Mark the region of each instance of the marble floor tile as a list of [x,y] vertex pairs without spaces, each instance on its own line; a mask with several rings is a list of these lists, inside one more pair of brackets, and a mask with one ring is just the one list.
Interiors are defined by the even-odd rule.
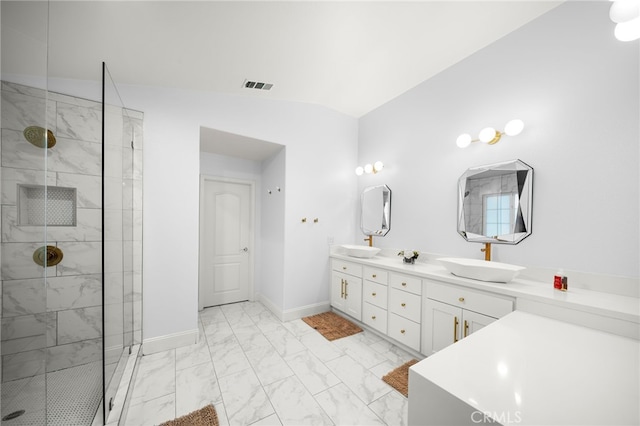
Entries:
[[163,396],[175,394],[175,350],[166,351],[144,356],[138,361],[140,363],[134,384],[131,401],[133,405],[143,403]]
[[251,326],[247,326],[238,328],[234,328],[234,333],[240,344],[245,351],[249,351],[257,349],[261,347],[272,347],[269,341],[261,331],[261,330],[252,323]]
[[337,346],[318,333],[308,333],[301,336],[299,339],[302,344],[316,356],[324,362],[332,360],[344,355],[344,352]]
[[123,424],[133,426],[159,424],[213,403],[221,426],[236,425],[272,426],[309,424],[320,425],[377,425],[404,426],[407,422],[407,399],[381,380],[382,376],[403,363],[410,354],[369,331],[331,342],[327,340],[300,319],[283,323],[259,302],[244,302],[203,309],[199,314],[199,342],[189,346],[142,357],[138,362],[132,393]]
[[294,376],[266,386],[265,390],[282,424],[295,426],[300,425],[315,425],[330,424],[330,420],[327,415],[310,393],[305,388],[303,384]]
[[249,424],[262,419],[274,413],[274,410],[265,391],[251,368],[220,378],[219,383],[227,416],[230,424],[234,425],[243,424],[241,425]]
[[291,376],[295,374],[294,373],[287,363],[278,353],[274,351],[273,347],[269,345],[268,347],[261,347],[245,353],[258,378],[262,384],[264,386]]
[[321,407],[326,411],[333,422],[337,425],[384,425],[385,423],[344,384],[339,384],[317,395],[316,398]]
[[285,357],[298,352],[302,351],[306,349],[304,345],[292,334],[284,328],[283,328],[265,333],[266,338],[268,339],[275,349],[281,356]]
[[362,400],[366,404],[370,403],[393,390],[390,386],[377,377],[370,371],[349,356],[347,355],[341,357],[326,363],[326,364],[338,378]]
[[369,404],[369,408],[381,419],[388,425],[406,426],[408,423],[408,399],[398,392],[394,391],[383,396],[377,400]]
[[288,356],[285,360],[309,392],[314,395],[341,382],[324,364],[321,360],[314,356],[313,353],[307,350]]
[[176,382],[175,401],[176,417],[180,417],[209,404],[214,404],[223,401],[212,363],[204,363],[182,369],[176,372]]
[[131,404],[128,410],[124,424],[128,425],[145,426],[154,426],[172,419],[176,418],[175,411],[175,393],[135,404]]
[[176,370],[179,370],[204,363],[211,363],[211,357],[206,339],[203,334],[199,338],[198,343],[179,348],[176,349]]
[[344,338],[335,340],[333,343],[359,363],[363,365],[366,369],[371,368],[387,360],[387,358],[373,350],[369,344],[367,339],[355,335]]

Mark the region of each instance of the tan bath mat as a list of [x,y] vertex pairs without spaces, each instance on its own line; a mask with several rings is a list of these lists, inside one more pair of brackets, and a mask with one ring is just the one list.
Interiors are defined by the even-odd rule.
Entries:
[[332,312],[327,312],[302,318],[303,321],[323,335],[326,339],[330,341],[362,332],[361,328],[344,318]]
[[216,411],[213,405],[211,404],[186,415],[161,424],[160,426],[218,426],[219,423]]
[[419,361],[415,359],[412,359],[399,367],[393,370],[384,376],[382,380],[388,384],[406,397],[408,397],[408,371],[410,367]]

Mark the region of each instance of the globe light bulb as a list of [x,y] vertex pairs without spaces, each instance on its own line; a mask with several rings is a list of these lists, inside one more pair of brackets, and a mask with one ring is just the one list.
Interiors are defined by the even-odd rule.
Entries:
[[614,30],[614,34],[616,38],[620,41],[632,41],[636,40],[640,38],[640,17],[638,17],[629,21],[617,24]]
[[471,142],[472,139],[470,134],[466,133],[462,134],[457,138],[456,143],[459,148],[465,148],[469,146]]
[[373,166],[370,164],[366,164],[364,167],[364,172],[368,174],[373,172]]
[[380,172],[383,168],[384,166],[382,162],[380,161],[376,161],[373,166],[373,170],[376,172]]
[[357,176],[361,176],[364,172],[364,171],[363,167],[359,166],[355,169],[355,173]]
[[479,140],[484,143],[488,143],[493,140],[496,136],[496,131],[495,129],[491,127],[487,127],[487,128],[482,129],[479,134]]
[[505,127],[505,134],[506,134],[510,136],[515,136],[521,133],[524,127],[524,124],[522,120],[518,119],[513,119],[508,122]]
[[640,16],[640,3],[636,0],[617,0],[612,3],[610,10],[610,18],[613,22],[618,23],[622,23],[630,21]]

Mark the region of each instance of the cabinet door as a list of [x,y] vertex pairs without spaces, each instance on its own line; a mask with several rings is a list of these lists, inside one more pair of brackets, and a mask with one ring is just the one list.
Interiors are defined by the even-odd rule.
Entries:
[[344,312],[345,310],[344,287],[344,275],[336,272],[332,272],[331,277],[331,305],[335,308]]
[[422,353],[428,355],[434,353],[459,340],[462,336],[462,321],[463,309],[430,299],[425,299],[423,310],[422,335]]
[[353,277],[344,277],[345,289],[345,311],[346,313],[361,322],[362,314],[362,279]]
[[462,328],[463,338],[477,331],[487,325],[497,320],[495,318],[470,311],[465,310],[463,313],[463,321]]

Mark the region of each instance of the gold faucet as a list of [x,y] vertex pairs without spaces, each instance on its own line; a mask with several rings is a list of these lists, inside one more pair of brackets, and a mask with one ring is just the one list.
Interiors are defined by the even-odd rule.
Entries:
[[365,238],[364,241],[368,241],[369,248],[370,247],[374,246],[373,245],[373,235],[369,235],[368,238]]
[[485,253],[485,261],[491,261],[491,243],[487,243],[489,242],[483,244],[486,246],[480,251]]

